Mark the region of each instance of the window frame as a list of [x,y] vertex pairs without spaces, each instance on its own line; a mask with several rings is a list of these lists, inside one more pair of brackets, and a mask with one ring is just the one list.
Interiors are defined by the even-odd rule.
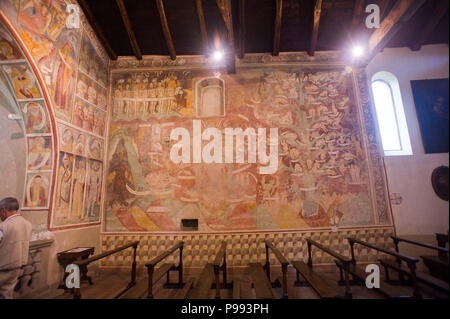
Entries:
[[[386,71],[381,71],[374,74],[373,75],[370,82],[370,86],[372,94],[373,104],[377,120],[377,125],[382,148],[385,156],[398,156],[413,155],[408,127],[403,103],[398,78],[393,74]],[[390,91],[394,114],[397,128],[397,132],[400,144],[400,150],[385,150],[381,138],[380,119],[375,102],[375,96],[372,84],[379,81],[387,85]]]

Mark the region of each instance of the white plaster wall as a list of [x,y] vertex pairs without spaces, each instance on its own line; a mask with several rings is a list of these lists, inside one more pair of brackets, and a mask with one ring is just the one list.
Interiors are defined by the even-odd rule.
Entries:
[[[95,255],[100,253],[100,225],[78,229],[72,229],[56,231],[52,232],[54,241],[53,245],[50,247],[47,282],[48,286],[55,288],[62,280],[64,273],[63,269],[57,260],[57,253],[69,249],[77,247],[95,247],[94,254]],[[98,262],[91,264],[88,268],[89,272],[88,275],[95,275],[98,268]]]
[[434,168],[443,165],[449,166],[449,154],[425,154],[422,142],[419,125],[417,118],[410,81],[415,80],[445,78],[449,78],[449,48],[447,44],[423,46],[421,50],[414,52],[406,48],[398,48],[386,49],[375,57],[367,67],[367,74],[369,82],[374,73],[381,71],[387,71],[392,73],[398,78],[413,152],[413,156],[390,156],[384,158],[390,194],[399,193],[403,199],[401,205],[392,205],[392,208],[397,235],[410,237],[419,235],[427,237],[435,244],[434,236],[435,232],[447,232],[449,228],[449,203],[438,198],[433,191],[431,183],[431,174]]

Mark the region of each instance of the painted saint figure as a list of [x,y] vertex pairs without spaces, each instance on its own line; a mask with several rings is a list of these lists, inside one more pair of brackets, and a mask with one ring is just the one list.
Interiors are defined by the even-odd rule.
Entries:
[[44,178],[39,173],[38,175],[34,175],[28,183],[27,187],[26,202],[26,207],[45,207],[47,200],[47,194],[46,190],[48,185],[48,180]]
[[74,174],[73,189],[72,201],[71,218],[76,219],[82,219],[83,203],[84,191],[86,175],[86,162],[84,158],[77,158],[76,161]]
[[28,158],[28,170],[43,170],[51,168],[51,156],[50,139],[42,137],[29,138],[29,146],[30,148]]
[[73,156],[66,153],[63,153],[58,175],[60,180],[59,182],[57,194],[56,207],[58,211],[58,219],[67,219],[68,217],[70,201],[70,194],[72,179],[72,158]]

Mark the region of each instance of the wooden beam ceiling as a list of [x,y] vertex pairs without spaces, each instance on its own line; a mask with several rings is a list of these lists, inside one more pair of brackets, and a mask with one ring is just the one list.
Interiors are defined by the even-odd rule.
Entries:
[[111,60],[117,60],[117,55],[116,53],[112,48],[110,44],[98,23],[97,22],[86,0],[78,0],[78,2],[85,15],[87,19],[106,51],[108,55]]
[[161,24],[163,32],[166,42],[169,53],[170,56],[172,60],[176,60],[176,54],[172,38],[167,20],[162,0],[155,0],[158,9],[159,17],[160,15]]
[[201,33],[203,49],[205,53],[204,53],[207,57],[209,54],[209,46],[207,32],[205,20],[202,3],[202,0],[196,0],[196,6],[200,29]]
[[355,3],[354,10],[353,8],[352,25],[352,30],[354,30],[358,27],[360,22],[361,22],[361,17],[363,10],[364,1],[362,0],[356,0]]
[[411,50],[415,51],[420,50],[422,45],[433,31],[448,11],[449,7],[449,0],[439,0],[435,5],[435,7],[432,16],[428,21],[419,34],[414,40],[410,48]]
[[226,58],[227,68],[228,73],[235,73],[235,57],[234,38],[232,18],[230,0],[216,0],[217,5],[219,9],[227,30],[228,53]]
[[282,0],[276,0],[276,9],[274,27],[274,31],[273,50],[272,54],[273,56],[277,56],[279,55],[280,47],[281,27],[282,15],[282,10],[283,4]]
[[238,11],[239,17],[239,28],[238,32],[239,40],[238,38],[239,44],[239,53],[238,55],[240,59],[243,59],[245,54],[245,0],[239,0],[239,7]]
[[124,4],[123,0],[116,0],[122,19],[123,22],[128,35],[130,43],[136,58],[141,61],[142,57],[142,56],[140,48],[137,41],[133,30],[131,24],[129,17]]
[[369,62],[375,55],[379,53],[403,26],[416,12],[424,3],[427,0],[397,0],[390,12],[380,24],[380,26],[371,36],[369,40],[369,52],[368,59],[364,62]]
[[318,35],[320,20],[322,8],[322,0],[316,0],[314,10],[313,25],[311,37],[310,46],[308,50],[308,54],[311,56],[315,56],[314,55],[316,48],[318,37]]
[[383,19],[385,14],[391,0],[377,0],[376,4],[379,6],[380,10],[380,16],[381,22]]

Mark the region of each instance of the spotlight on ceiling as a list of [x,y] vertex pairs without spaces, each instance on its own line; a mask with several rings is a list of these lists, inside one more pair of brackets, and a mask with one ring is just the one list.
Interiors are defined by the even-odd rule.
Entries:
[[223,51],[219,50],[217,50],[213,52],[213,59],[216,61],[221,61],[223,59],[224,55]]
[[364,53],[364,48],[361,46],[358,45],[353,48],[352,53],[354,57],[361,57]]

